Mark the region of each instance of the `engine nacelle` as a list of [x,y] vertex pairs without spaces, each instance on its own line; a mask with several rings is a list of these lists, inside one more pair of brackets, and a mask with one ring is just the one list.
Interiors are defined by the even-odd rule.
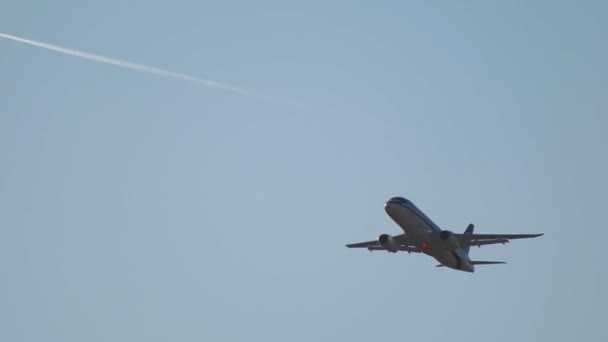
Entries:
[[460,248],[459,243],[455,235],[452,231],[446,230],[442,230],[439,235],[441,240],[441,241],[449,246],[453,249]]
[[381,234],[378,239],[379,244],[388,251],[394,253],[396,253],[399,249],[398,250],[398,245],[397,243],[391,235],[385,234]]

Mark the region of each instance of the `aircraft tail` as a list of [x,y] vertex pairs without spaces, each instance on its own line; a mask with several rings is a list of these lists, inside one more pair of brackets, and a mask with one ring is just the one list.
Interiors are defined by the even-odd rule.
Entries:
[[[471,222],[471,224],[469,224],[464,232],[465,235],[472,234],[474,230],[474,226]],[[467,246],[463,248],[464,250],[467,254],[468,256],[470,246]]]

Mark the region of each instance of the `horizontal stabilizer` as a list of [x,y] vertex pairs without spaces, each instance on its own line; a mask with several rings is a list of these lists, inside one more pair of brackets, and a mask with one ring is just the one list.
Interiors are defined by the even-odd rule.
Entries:
[[[500,261],[472,261],[470,262],[474,265],[482,265],[499,264],[506,264],[506,262]],[[438,267],[445,267],[445,265],[439,264],[435,266]]]
[[470,262],[474,265],[480,265],[497,264],[506,264],[506,262],[498,261],[472,261]]

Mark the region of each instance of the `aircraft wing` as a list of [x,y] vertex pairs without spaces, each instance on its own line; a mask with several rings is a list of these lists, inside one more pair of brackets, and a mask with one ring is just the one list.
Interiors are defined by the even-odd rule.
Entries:
[[495,244],[503,244],[507,243],[512,239],[516,239],[533,238],[544,235],[542,233],[540,234],[455,234],[461,246],[477,246]]
[[[393,236],[393,238],[398,245],[398,250],[403,251],[410,253],[414,252],[415,253],[419,253],[422,251],[418,247],[413,244],[404,234],[399,234],[401,235]],[[379,250],[386,250],[379,243],[377,240],[372,240],[370,241],[356,243],[348,244],[347,243],[346,247],[351,248],[366,248],[370,251]]]

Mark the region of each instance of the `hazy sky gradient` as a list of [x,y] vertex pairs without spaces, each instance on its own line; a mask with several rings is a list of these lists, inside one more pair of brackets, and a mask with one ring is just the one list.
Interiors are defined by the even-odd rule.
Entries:
[[[0,341],[369,341],[373,340],[560,341],[607,341],[608,275],[603,253],[608,236],[604,213],[608,188],[608,87],[607,2],[525,1],[409,2],[309,1],[296,5],[278,1],[239,2],[83,1],[23,1],[2,5],[0,32],[240,86],[303,104],[291,106],[105,65],[0,38],[0,271]],[[480,233],[546,233],[542,238],[471,249],[473,259],[507,261],[506,265],[478,267],[474,275],[435,266],[436,262],[426,256],[349,250],[343,244],[374,239],[381,233],[401,233],[384,212],[383,203],[396,194],[409,198],[442,228],[462,232],[472,222]]]

